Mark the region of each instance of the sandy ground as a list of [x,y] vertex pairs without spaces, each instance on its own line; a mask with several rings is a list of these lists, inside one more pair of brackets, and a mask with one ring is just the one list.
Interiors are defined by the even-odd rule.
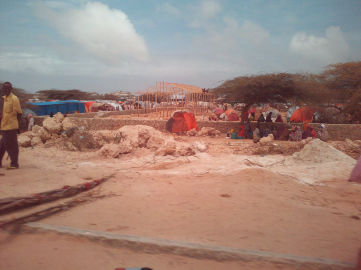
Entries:
[[[343,177],[333,178],[316,185],[303,184],[291,177],[259,166],[243,166],[244,154],[241,150],[252,146],[248,141],[231,141],[224,138],[202,138],[209,146],[208,152],[191,157],[153,157],[150,153],[142,151],[117,159],[100,158],[96,152],[69,152],[51,148],[20,149],[20,170],[10,171],[0,168],[0,198],[25,195],[76,184],[114,174],[113,178],[96,188],[96,192],[101,198],[38,221],[46,224],[145,237],[244,249],[266,251],[282,254],[330,259],[352,264],[356,262],[357,251],[361,246],[361,185],[347,182],[349,171],[345,171]],[[0,269],[113,269],[117,267],[131,267],[148,266],[157,269],[294,269],[284,266],[258,262],[220,262],[183,257],[169,254],[149,254],[106,246],[83,239],[49,233],[8,235],[1,231],[0,238]],[[277,154],[276,156],[256,156],[248,157],[272,161],[285,158]],[[0,216],[0,220],[18,217],[22,212]],[[184,141],[200,140],[196,138],[183,137]]]

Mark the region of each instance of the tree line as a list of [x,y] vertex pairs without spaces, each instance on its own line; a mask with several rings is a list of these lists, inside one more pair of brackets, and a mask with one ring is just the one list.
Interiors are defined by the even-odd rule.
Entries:
[[218,95],[224,97],[225,102],[233,103],[240,102],[245,104],[244,111],[248,111],[251,106],[255,104],[274,103],[289,103],[300,106],[307,105],[315,105],[328,106],[332,104],[344,104],[343,111],[351,116],[353,121],[361,121],[361,61],[355,62],[340,63],[327,66],[324,71],[318,74],[304,74],[276,73],[248,76],[240,76],[224,82],[220,85],[212,90]]

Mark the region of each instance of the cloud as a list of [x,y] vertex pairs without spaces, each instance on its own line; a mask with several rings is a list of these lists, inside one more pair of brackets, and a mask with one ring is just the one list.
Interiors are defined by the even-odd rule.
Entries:
[[0,69],[6,71],[14,72],[14,73],[18,72],[27,71],[34,72],[42,74],[46,74],[46,75],[54,73],[56,66],[63,63],[60,59],[54,58],[48,55],[44,55],[27,52],[8,52],[0,54]]
[[259,25],[254,23],[250,21],[245,21],[240,28],[239,32],[240,38],[252,43],[252,44],[257,45],[261,45],[269,41],[270,36],[269,32]]
[[218,14],[222,9],[221,5],[215,0],[204,0],[201,2],[200,11],[200,16],[201,16],[206,19],[211,18]]
[[203,27],[207,25],[211,19],[214,19],[222,10],[223,9],[221,5],[215,0],[203,0],[196,5],[196,6],[191,8],[192,10],[193,17],[190,21],[190,26],[196,28]]
[[159,12],[163,12],[170,15],[177,16],[181,14],[180,10],[174,6],[167,2],[164,3],[160,6],[157,8],[158,13]]
[[58,5],[53,1],[48,5],[36,5],[38,15],[48,23],[56,28],[62,36],[66,38],[78,46],[80,50],[104,63],[112,65],[121,65],[125,62],[134,61],[146,61],[148,58],[148,50],[145,41],[136,31],[133,25],[125,13],[118,9],[111,9],[107,6],[101,3],[95,2],[87,3],[79,8],[69,8],[66,6]]
[[337,62],[342,61],[347,59],[349,55],[349,47],[347,42],[344,37],[342,32],[339,27],[332,26],[327,28],[324,37],[316,36],[312,35],[308,35],[304,32],[300,32],[295,34],[292,38],[289,47],[290,51],[295,54],[304,57],[308,59],[312,59],[324,65]]

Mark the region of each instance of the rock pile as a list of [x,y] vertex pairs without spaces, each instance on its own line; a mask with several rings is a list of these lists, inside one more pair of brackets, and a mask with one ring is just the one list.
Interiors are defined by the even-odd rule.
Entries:
[[80,150],[99,147],[91,135],[87,132],[82,127],[78,127],[74,124],[70,118],[66,118],[59,112],[53,116],[55,117],[47,117],[43,122],[43,126],[35,125],[32,130],[21,134],[18,137],[18,142],[20,146],[25,147],[35,146],[45,144],[49,144],[53,143],[60,147],[70,150]]
[[202,128],[197,134],[196,132],[196,136],[205,136],[216,137],[220,135],[222,133],[214,128],[210,127],[202,127]]
[[163,155],[186,156],[194,155],[198,151],[205,151],[206,147],[205,145],[199,142],[193,145],[183,142],[175,141],[173,137],[165,134],[151,127],[143,125],[136,125],[132,126],[124,126],[115,131],[99,131],[94,133],[95,140],[102,146],[99,152],[102,156],[116,158],[123,154],[131,153],[139,149],[149,149],[157,155]]
[[176,141],[173,136],[161,132],[150,126],[140,125],[124,126],[116,130],[86,131],[84,127],[78,127],[73,123],[71,118],[64,118],[59,112],[52,118],[48,117],[43,122],[43,126],[34,126],[32,131],[23,133],[18,137],[19,145],[23,147],[28,147],[42,144],[55,146],[63,149],[75,151],[80,151],[88,149],[96,149],[101,156],[116,158],[122,155],[134,152],[138,150],[148,150],[156,155],[188,156],[193,155],[197,152],[203,152],[207,150],[207,146],[201,142],[196,142],[192,144]]

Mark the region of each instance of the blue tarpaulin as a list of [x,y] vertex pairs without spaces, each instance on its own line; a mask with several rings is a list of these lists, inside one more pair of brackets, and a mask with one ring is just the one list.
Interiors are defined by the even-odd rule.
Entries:
[[79,101],[75,100],[68,100],[64,101],[42,102],[37,102],[29,103],[29,104],[35,106],[31,109],[39,116],[44,115],[50,115],[50,113],[56,114],[57,112],[61,112],[62,114],[79,112],[80,113],[84,113],[85,111],[85,106],[84,102]]

